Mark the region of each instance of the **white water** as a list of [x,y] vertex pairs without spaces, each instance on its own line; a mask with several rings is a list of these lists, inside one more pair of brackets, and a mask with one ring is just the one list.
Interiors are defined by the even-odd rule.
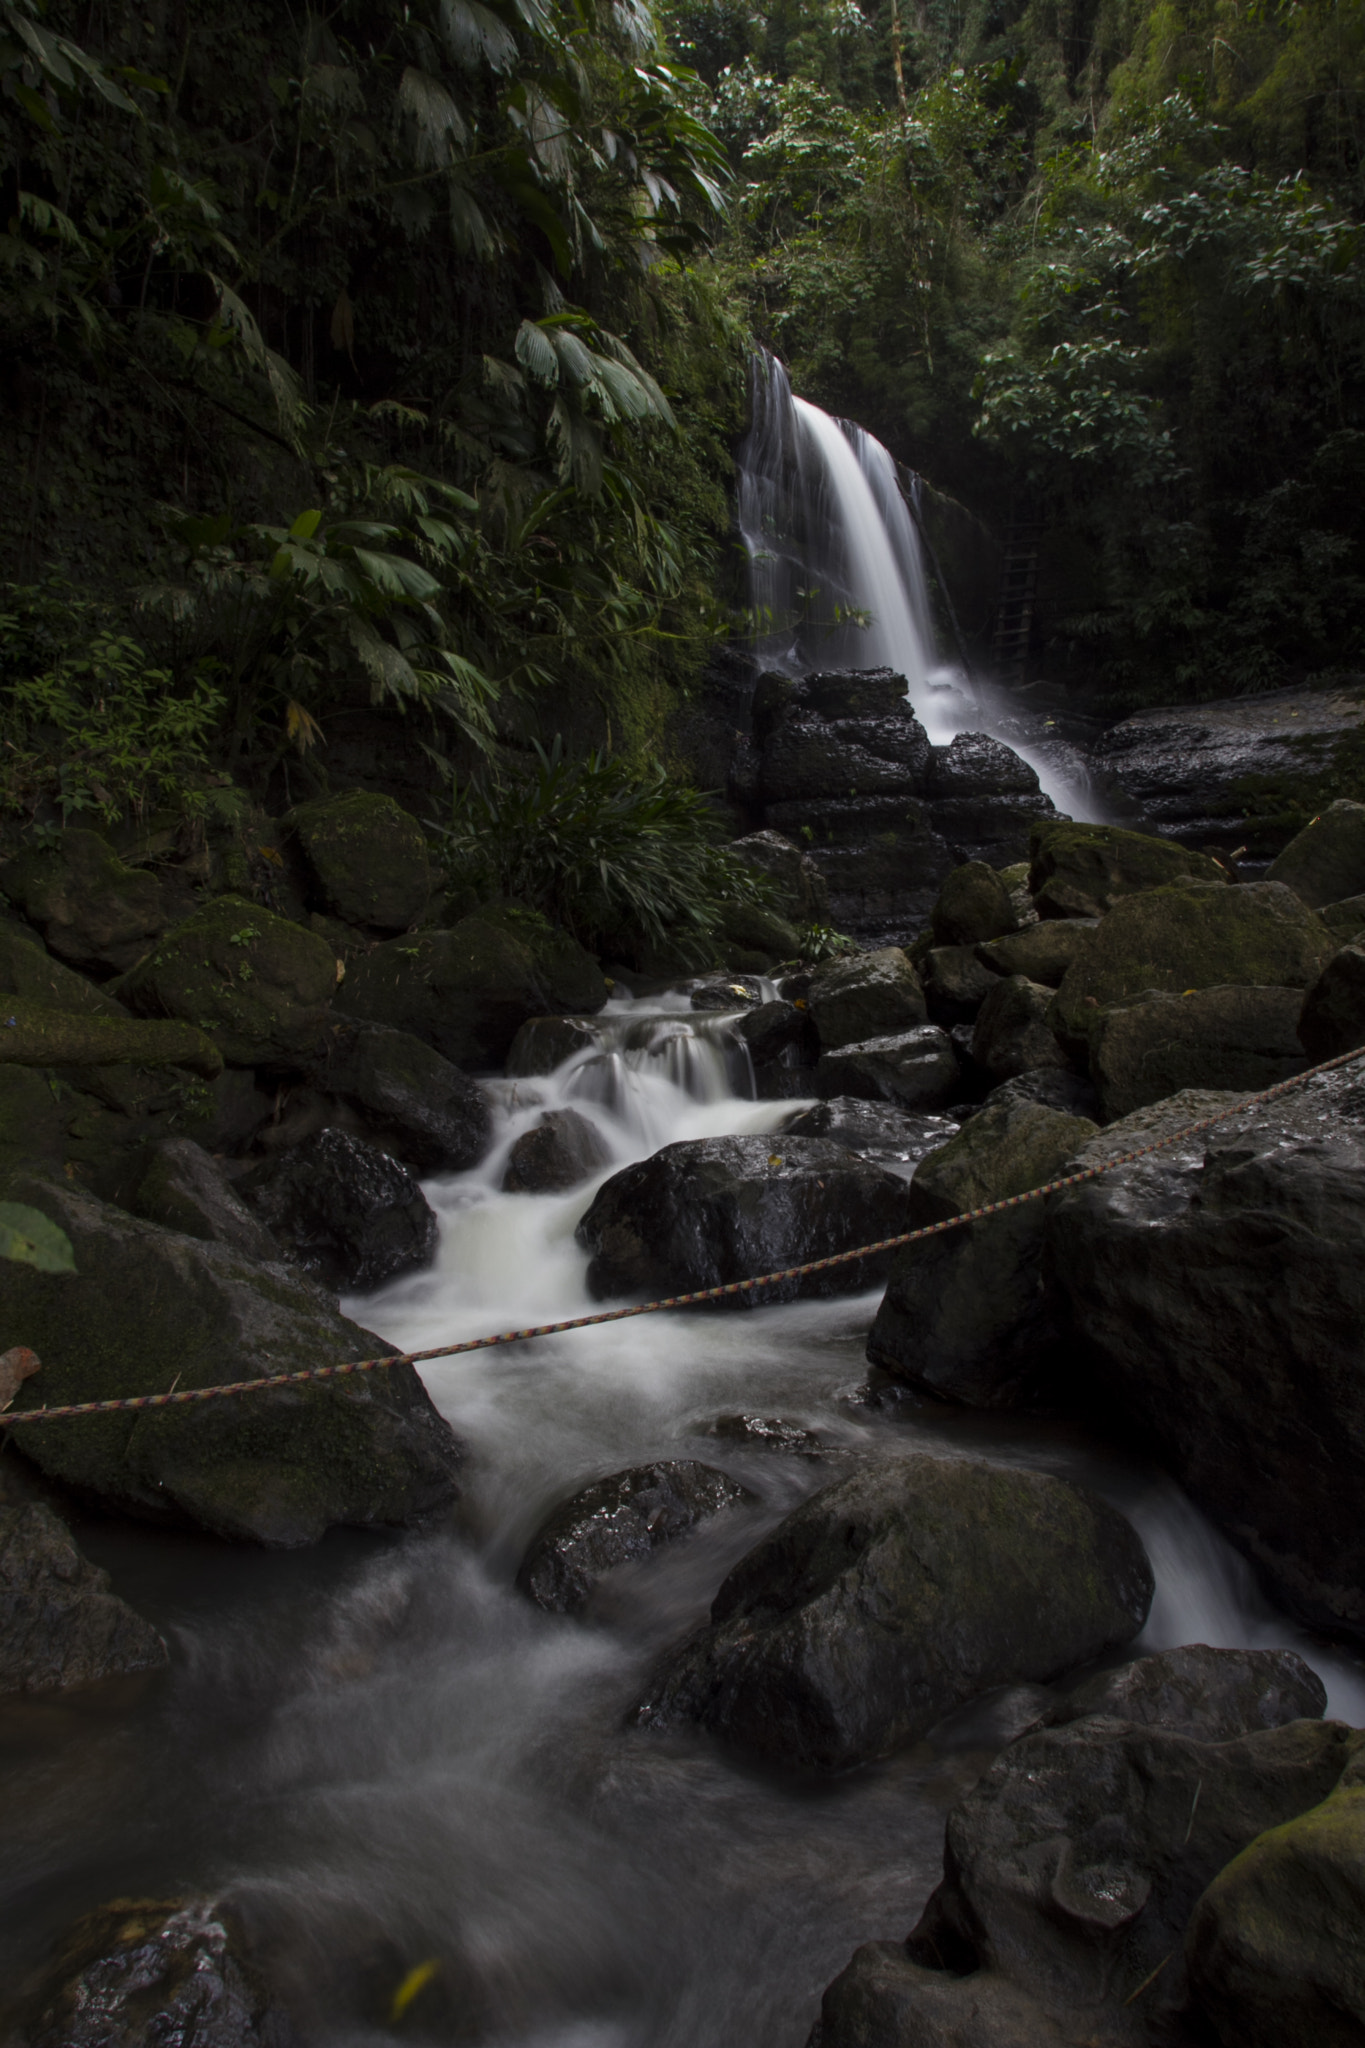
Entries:
[[[1193,1640],[1299,1646],[1330,1685],[1332,1711],[1365,1722],[1365,1673],[1275,1616],[1233,1555],[1169,1482],[1062,1427],[1026,1417],[870,1410],[853,1402],[876,1296],[739,1311],[662,1315],[430,1365],[432,1396],[471,1447],[465,1500],[456,1529],[390,1540],[337,1535],[312,1552],[281,1558],[95,1523],[81,1540],[173,1640],[171,1677],[120,1707],[94,1697],[11,1703],[0,1714],[7,1759],[7,1855],[0,1869],[0,1973],[16,1974],[74,1914],[117,1893],[224,1892],[254,1929],[315,2044],[372,2048],[401,2036],[455,2048],[802,2048],[825,1986],[861,1941],[903,1937],[940,1874],[944,1815],[999,1747],[989,1701],[901,1756],[828,1784],[754,1767],[703,1737],[664,1738],[623,1725],[655,1657],[699,1623],[732,1562],[838,1466],[739,1449],[705,1434],[715,1416],[738,1408],[790,1417],[863,1458],[906,1440],[953,1445],[1083,1478],[1130,1512],[1149,1545],[1160,1587],[1140,1649]],[[500,1142],[481,1168],[428,1185],[443,1222],[438,1265],[349,1307],[387,1340],[405,1346],[570,1315],[591,1306],[573,1231],[594,1187],[559,1196],[504,1195],[498,1188],[508,1146],[547,1106],[574,1105],[597,1125],[617,1165],[678,1137],[775,1128],[794,1106],[750,1101],[723,1022],[619,1004],[602,1021],[606,1038],[545,1077],[497,1084]],[[514,1590],[516,1564],[543,1511],[589,1479],[658,1456],[695,1456],[734,1472],[761,1498],[608,1583],[587,1623],[545,1616]],[[430,1961],[436,1974],[399,2029],[390,2025],[391,1999],[411,1970]]]
[[971,677],[938,657],[922,547],[889,451],[867,431],[793,395],[786,371],[773,357],[756,358],[752,383],[752,424],[738,460],[738,518],[749,559],[752,604],[764,663],[797,674],[816,669],[887,667],[905,676],[909,700],[934,744],[946,744],[963,731],[984,731],[1002,736],[1037,773],[1043,790],[1063,812],[1078,819],[1099,816],[1083,763],[1018,736],[1018,707],[989,679]]

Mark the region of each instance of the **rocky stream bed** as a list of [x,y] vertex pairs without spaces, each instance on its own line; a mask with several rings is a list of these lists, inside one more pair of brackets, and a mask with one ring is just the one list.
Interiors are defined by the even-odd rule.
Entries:
[[[1365,1065],[1348,1065],[1048,1201],[728,1303],[410,1367],[185,1407],[12,1427],[0,1464],[0,1728],[6,1760],[2,2038],[14,2048],[271,2048],[409,2040],[499,2048],[1328,2048],[1365,2041],[1365,1377]],[[1243,872],[1192,811],[1160,834],[1061,818],[1026,761],[984,733],[933,748],[889,673],[765,682],[733,765],[772,907],[736,921],[706,973],[604,966],[520,905],[443,899],[420,830],[391,799],[361,793],[304,806],[242,843],[127,861],[97,834],[69,829],[0,867],[0,1197],[40,1209],[71,1241],[75,1273],[3,1267],[3,1366],[14,1410],[229,1381],[454,1340],[743,1278],[897,1235],[1133,1149],[1365,1044],[1365,805],[1333,803],[1262,871]],[[796,923],[834,917],[863,948],[816,964],[793,959]]]

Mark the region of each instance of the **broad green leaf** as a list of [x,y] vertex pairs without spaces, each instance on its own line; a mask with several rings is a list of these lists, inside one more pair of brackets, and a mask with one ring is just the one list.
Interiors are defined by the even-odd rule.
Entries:
[[27,1204],[0,1203],[0,1257],[51,1273],[76,1271],[73,1249],[65,1232],[38,1210]]
[[311,540],[316,533],[321,522],[322,512],[316,509],[303,512],[294,521],[289,530],[290,539]]

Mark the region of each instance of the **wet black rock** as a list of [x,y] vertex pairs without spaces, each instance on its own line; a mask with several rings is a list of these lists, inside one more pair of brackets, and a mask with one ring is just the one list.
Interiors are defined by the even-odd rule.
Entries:
[[[1347,1068],[1309,1081],[1277,1101],[1234,1116],[1215,1129],[1053,1199],[1048,1224],[1052,1266],[1066,1295],[1094,1386],[1148,1434],[1183,1485],[1300,1615],[1365,1640],[1365,1535],[1358,1508],[1365,1491],[1365,1381],[1360,1370],[1360,1331],[1365,1322],[1365,1083]],[[1106,1158],[1142,1142],[1163,1121],[1175,1129],[1231,1098],[1191,1093],[1110,1128],[1080,1158]]]
[[604,1051],[606,1040],[601,1027],[583,1017],[532,1017],[519,1027],[507,1056],[504,1070],[509,1078],[541,1076],[551,1072],[576,1053]]
[[1096,1122],[1100,1121],[1099,1098],[1093,1084],[1083,1076],[1067,1069],[1042,1066],[994,1087],[974,1114],[991,1105],[1002,1102],[1032,1102]]
[[708,1428],[705,1434],[741,1448],[770,1450],[806,1457],[826,1456],[829,1447],[817,1433],[783,1418],[741,1412],[719,1416]]
[[517,1574],[517,1588],[549,1612],[574,1613],[583,1610],[602,1576],[615,1567],[640,1560],[724,1510],[754,1503],[756,1497],[731,1476],[694,1460],[667,1460],[614,1473],[589,1485],[552,1511],[532,1538]]
[[783,1127],[791,1136],[831,1139],[860,1156],[891,1166],[913,1165],[954,1136],[958,1125],[949,1117],[901,1111],[887,1103],[848,1096],[836,1096],[794,1113]]
[[905,1033],[852,1044],[821,1055],[817,1070],[819,1091],[827,1096],[847,1095],[891,1103],[904,1111],[934,1113],[949,1107],[961,1091],[962,1065],[950,1036],[937,1026],[926,1024]]
[[[892,1236],[907,1228],[908,1188],[904,1179],[826,1140],[775,1135],[732,1137],[676,1143],[613,1176],[599,1191],[577,1230],[577,1242],[592,1255],[586,1279],[593,1296],[636,1295],[651,1298],[704,1289],[790,1267]],[[770,1286],[761,1292],[764,1301],[849,1292],[872,1285],[886,1270],[887,1254]],[[753,1293],[730,1296],[726,1306],[757,1306]]]
[[1286,883],[1311,908],[1317,909],[1365,892],[1365,804],[1342,799],[1332,803],[1291,841],[1267,870],[1266,879]]
[[376,1147],[344,1131],[328,1127],[293,1150],[261,1163],[239,1181],[238,1186],[289,1261],[324,1285],[337,1290],[363,1291],[429,1262],[439,1237],[436,1218],[411,1171]]
[[972,1021],[1000,977],[978,958],[977,949],[971,945],[936,946],[928,951],[921,968],[926,1003],[931,1020],[937,1025],[948,1026]]
[[1319,914],[1340,945],[1356,943],[1365,933],[1365,893],[1321,906]]
[[1365,1045],[1365,948],[1351,944],[1335,952],[1307,993],[1298,1021],[1298,1039],[1315,1064]]
[[424,1175],[471,1169],[486,1155],[492,1140],[492,1110],[484,1091],[457,1067],[409,1032],[344,1020],[332,1025],[323,1036],[322,1049],[309,1071],[316,1085],[346,1104],[363,1122],[368,1138]]
[[710,1627],[674,1653],[651,1682],[633,1718],[655,1727],[691,1721],[787,1763],[841,1768],[885,1754],[922,1733],[945,1713],[991,1687],[1026,1679],[1044,1680],[1129,1640],[1143,1624],[1153,1581],[1141,1542],[1119,1513],[1077,1486],[1045,1474],[974,1460],[919,1453],[894,1457],[827,1486],[793,1512],[730,1573],[713,1602]]
[[65,1526],[46,1506],[36,1504],[0,1506],[0,1694],[38,1692],[87,1686],[109,1677],[164,1667],[168,1661],[166,1646],[155,1629],[109,1589],[109,1576],[84,1558]]
[[1019,974],[997,980],[978,1012],[972,1038],[972,1058],[996,1085],[1037,1069],[1060,1068],[1070,1064],[1050,1025],[1052,990]]
[[611,1156],[598,1130],[586,1117],[571,1108],[543,1112],[538,1123],[519,1137],[511,1148],[502,1182],[504,1192],[557,1193],[570,1190],[603,1168]]
[[42,1973],[24,1991],[11,2037],[15,2048],[168,2048],[295,2048],[300,2040],[288,2017],[265,1988],[247,1953],[241,1933],[226,1910],[208,1901],[126,1898],[113,1901],[75,1923]]
[[237,1194],[217,1162],[200,1146],[186,1138],[170,1138],[155,1144],[137,1184],[125,1205],[134,1215],[194,1237],[226,1246],[249,1258],[270,1262],[278,1261],[283,1253],[262,1223]]
[[735,1021],[735,1032],[748,1048],[756,1073],[761,1069],[780,1064],[803,1070],[812,1069],[818,1057],[818,1045],[807,1013],[785,1000],[775,999],[746,1012]]
[[916,970],[900,947],[889,947],[830,961],[815,970],[806,1000],[822,1049],[829,1051],[871,1039],[897,1035],[927,1022],[925,1000]]
[[1192,1087],[1256,1093],[1299,1073],[1309,1064],[1300,1041],[1300,1020],[1305,998],[1300,988],[1233,986],[1192,990],[1181,994],[1151,992],[1135,1000],[1100,1010],[1091,1038],[1090,1068],[1107,1121]]
[[[331,1526],[382,1527],[418,1523],[457,1499],[461,1448],[410,1365],[153,1412],[112,1414],[15,1433],[15,1448],[52,1478],[108,1508],[172,1526],[197,1526],[224,1537],[284,1549],[314,1542]],[[314,1284],[278,1265],[265,1267],[230,1250],[141,1220],[66,1183],[16,1175],[5,1195],[39,1208],[65,1231],[73,1245],[76,1273],[47,1274],[15,1264],[5,1271],[6,1310],[42,1360],[42,1373],[20,1387],[14,1406],[59,1405],[231,1383],[384,1355],[384,1342],[341,1315]]]
[[700,981],[691,986],[690,1007],[697,1011],[721,1013],[742,1011],[763,1005],[767,999],[762,982],[754,976],[739,974],[726,974]]
[[937,797],[951,798],[989,796],[1038,796],[1040,788],[1038,775],[1030,765],[999,739],[982,732],[959,733],[949,745],[932,748],[929,774],[930,792]]
[[1296,1653],[1284,1649],[1251,1650],[1194,1644],[1165,1650],[1093,1676],[1070,1693],[1052,1719],[1057,1725],[1096,1715],[1175,1731],[1205,1742],[1218,1743],[1304,1718],[1321,1718],[1326,1706],[1326,1690],[1318,1676]]

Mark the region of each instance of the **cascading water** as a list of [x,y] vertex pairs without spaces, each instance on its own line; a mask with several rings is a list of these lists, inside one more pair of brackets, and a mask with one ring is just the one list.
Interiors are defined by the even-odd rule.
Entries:
[[[714,1743],[626,1727],[626,1713],[658,1654],[702,1621],[724,1573],[779,1517],[843,1466],[746,1449],[708,1432],[716,1417],[739,1409],[788,1417],[820,1433],[837,1453],[873,1459],[906,1442],[963,1448],[1083,1478],[1128,1511],[1149,1544],[1159,1589],[1142,1648],[1195,1640],[1290,1643],[1324,1675],[1336,1713],[1365,1721],[1365,1679],[1350,1659],[1309,1643],[1256,1597],[1242,1565],[1165,1479],[1042,1419],[934,1411],[884,1414],[855,1402],[874,1296],[629,1321],[426,1367],[433,1398],[471,1448],[458,1528],[384,1540],[338,1532],[312,1552],[274,1556],[97,1521],[81,1528],[82,1544],[172,1640],[172,1673],[146,1691],[3,1703],[7,1856],[0,1870],[0,1977],[16,1978],[73,1916],[107,1897],[204,1890],[235,1905],[315,2044],[376,2048],[404,2037],[447,2048],[800,2048],[827,1984],[864,1940],[903,1938],[941,1871],[944,1814],[1001,1742],[987,1701],[906,1754],[827,1784],[752,1769]],[[479,1169],[427,1184],[443,1225],[437,1264],[348,1309],[401,1348],[576,1314],[592,1307],[574,1230],[598,1184],[543,1197],[500,1191],[508,1148],[545,1110],[572,1106],[594,1124],[613,1170],[669,1141],[778,1127],[795,1104],[756,1102],[729,1023],[669,1004],[613,1004],[553,1071],[492,1084],[498,1142]],[[514,1589],[517,1560],[545,1511],[589,1480],[646,1460],[683,1455],[724,1467],[759,1497],[607,1583],[587,1623],[544,1614]],[[400,2019],[397,1994],[416,1980],[424,1987]]]
[[1059,759],[1057,749],[1032,742],[1020,732],[1018,712],[999,690],[939,661],[921,542],[890,452],[862,427],[835,418],[793,393],[785,367],[767,353],[755,357],[751,381],[751,427],[738,456],[737,515],[748,558],[757,655],[764,665],[797,674],[816,669],[889,667],[906,677],[908,698],[935,744],[947,743],[963,730],[987,731],[1005,739],[1038,773],[1041,785],[1061,810],[1078,819],[1097,815],[1080,758]]

